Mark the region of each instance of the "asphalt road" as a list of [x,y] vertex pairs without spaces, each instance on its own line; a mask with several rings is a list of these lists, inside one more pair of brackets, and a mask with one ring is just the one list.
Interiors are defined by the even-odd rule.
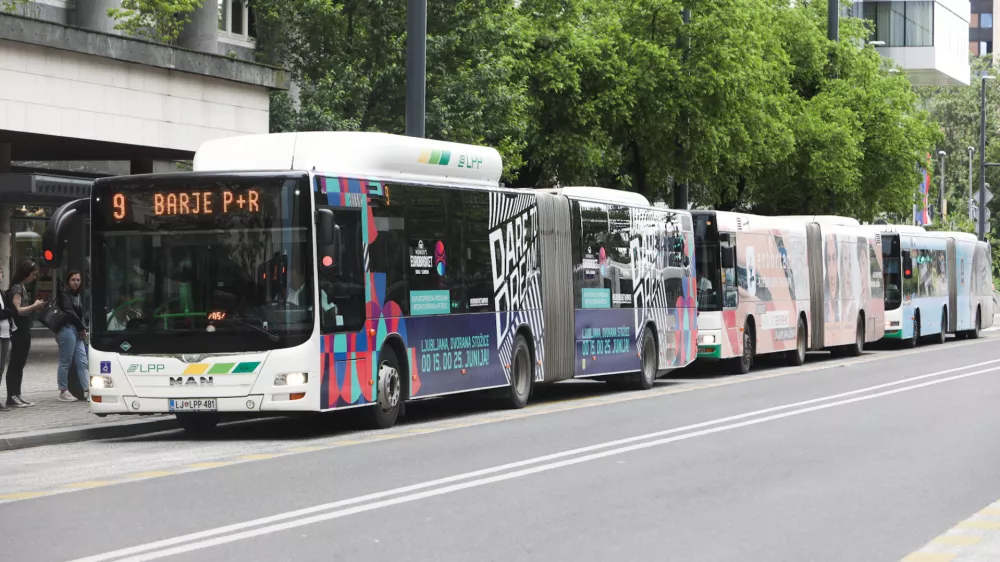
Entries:
[[0,549],[14,560],[401,560],[460,561],[470,560],[895,561],[1000,496],[1000,442],[992,433],[1000,419],[1000,356],[996,331],[975,342],[955,341],[911,351],[874,351],[856,359],[834,360],[817,353],[801,368],[764,368],[744,377],[715,377],[694,373],[662,381],[649,392],[611,392],[598,382],[564,383],[542,391],[528,408],[517,412],[491,410],[489,402],[450,398],[413,407],[411,421],[384,432],[360,432],[351,414],[269,421],[223,427],[213,439],[197,441],[173,432],[139,438],[0,452],[0,541]]

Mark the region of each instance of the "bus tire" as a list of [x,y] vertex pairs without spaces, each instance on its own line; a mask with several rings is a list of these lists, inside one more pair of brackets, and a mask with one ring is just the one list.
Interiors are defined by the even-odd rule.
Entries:
[[185,412],[187,413],[179,413],[175,414],[177,420],[186,433],[194,435],[205,435],[211,433],[219,423],[221,418],[220,414],[211,413],[207,413]]
[[799,316],[797,327],[796,348],[786,353],[786,359],[789,366],[800,366],[804,363],[806,355],[807,335],[805,320]]
[[653,387],[658,369],[658,353],[656,340],[651,329],[647,327],[644,333],[641,345],[641,356],[640,371],[630,376],[629,387],[634,390],[648,390]]
[[522,334],[517,334],[514,341],[510,372],[510,383],[505,399],[505,407],[509,409],[521,409],[526,405],[530,395],[534,376],[534,365],[531,350]]
[[386,429],[391,427],[397,422],[403,402],[402,377],[406,374],[402,372],[401,364],[394,351],[389,346],[382,346],[379,356],[376,385],[377,385],[377,393],[376,404],[369,408],[370,416],[369,422],[374,429]]
[[904,344],[906,348],[915,348],[919,345],[921,336],[920,329],[920,321],[919,312],[914,314],[912,325],[912,337],[908,340]]
[[748,321],[743,331],[743,350],[741,356],[737,358],[731,359],[730,368],[735,374],[747,374],[752,369],[755,350],[755,336],[752,324]]
[[859,314],[857,321],[855,343],[845,347],[846,355],[850,357],[857,357],[862,355],[864,349],[865,337],[865,325],[863,316]]
[[966,334],[969,339],[979,339],[981,332],[981,309],[977,307],[975,322],[973,329]]
[[942,313],[940,331],[938,335],[934,338],[934,343],[941,344],[945,343],[946,339],[947,325],[947,310],[943,308]]

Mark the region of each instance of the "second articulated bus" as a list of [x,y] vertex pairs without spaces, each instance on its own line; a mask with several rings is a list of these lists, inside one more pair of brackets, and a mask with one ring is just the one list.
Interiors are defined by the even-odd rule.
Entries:
[[783,353],[792,365],[804,362],[806,351],[827,349],[852,355],[861,354],[865,343],[879,340],[883,333],[882,265],[877,236],[845,221],[830,217],[770,217],[719,211],[693,211],[695,231],[698,284],[698,357],[705,359],[727,360],[735,372],[746,373],[751,369],[755,355]]

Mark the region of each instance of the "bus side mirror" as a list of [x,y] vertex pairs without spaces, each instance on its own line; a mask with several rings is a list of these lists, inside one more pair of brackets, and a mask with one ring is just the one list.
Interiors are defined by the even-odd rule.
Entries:
[[909,251],[904,251],[902,254],[903,275],[904,279],[911,279],[913,275],[912,266],[913,268],[912,258]]
[[723,269],[731,269],[735,267],[735,248],[731,247],[721,247],[721,265]]
[[342,248],[340,227],[336,224],[332,209],[319,209],[317,213],[317,239],[319,252],[321,256],[321,265],[324,270],[332,270],[339,274],[342,267]]
[[60,266],[64,240],[69,236],[70,227],[76,218],[86,216],[90,211],[90,198],[85,198],[72,201],[58,208],[52,215],[42,236],[43,262],[46,266],[55,268]]
[[334,243],[335,232],[337,229],[333,212],[329,209],[319,209],[317,212],[317,237],[320,248],[331,247]]

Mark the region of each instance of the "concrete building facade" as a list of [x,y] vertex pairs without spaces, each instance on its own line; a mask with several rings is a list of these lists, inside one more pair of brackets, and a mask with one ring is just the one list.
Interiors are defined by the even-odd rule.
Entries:
[[[40,237],[51,211],[64,202],[87,195],[94,177],[177,169],[173,162],[190,160],[203,141],[234,135],[269,132],[269,92],[289,88],[289,76],[284,70],[255,63],[250,10],[244,0],[210,0],[195,12],[174,46],[124,37],[106,11],[120,5],[120,0],[39,0],[15,3],[15,10],[0,14],[0,269],[5,270],[5,284],[15,263],[25,259],[40,261]],[[69,267],[83,269],[89,250],[82,235],[66,257]],[[33,296],[44,298],[57,290],[53,272],[44,271]]]
[[857,0],[854,5],[853,14],[873,22],[875,30],[871,40],[882,43],[876,47],[882,56],[893,60],[902,67],[915,85],[969,85],[971,72],[968,56],[969,44],[970,4],[969,0]]

